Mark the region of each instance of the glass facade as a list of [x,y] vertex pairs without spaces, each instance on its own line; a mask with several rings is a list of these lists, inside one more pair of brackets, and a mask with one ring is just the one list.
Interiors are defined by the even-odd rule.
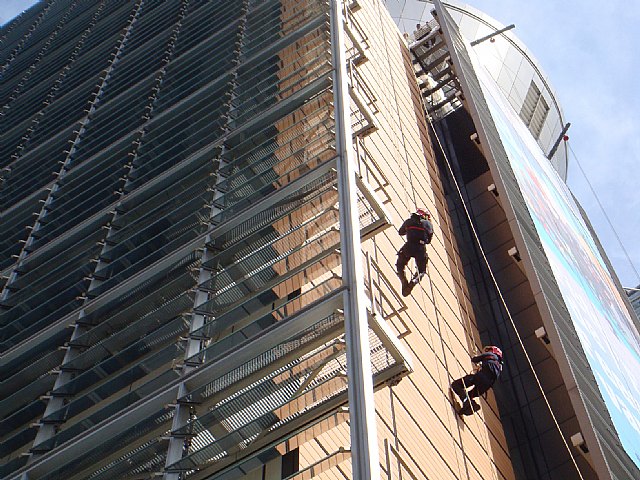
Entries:
[[[3,103],[0,267],[3,271],[0,320],[1,430],[0,477],[15,478],[26,472],[30,478],[122,478],[162,474],[167,478],[201,478],[235,467],[338,412],[347,401],[344,299],[340,209],[336,138],[329,4],[323,1],[203,0],[56,1],[39,4],[3,29]],[[371,367],[375,386],[409,372],[406,360],[370,310]],[[375,196],[361,181],[354,203],[359,224],[354,226],[365,240],[389,225]],[[356,107],[352,119],[357,130],[368,126]]]

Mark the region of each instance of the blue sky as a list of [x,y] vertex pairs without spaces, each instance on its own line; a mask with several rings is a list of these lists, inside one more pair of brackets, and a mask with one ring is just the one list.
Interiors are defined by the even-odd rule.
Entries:
[[[592,0],[576,0],[528,2],[513,0],[471,0],[464,2],[486,13],[505,25],[516,24],[514,32],[531,51],[550,80],[562,107],[566,120],[571,123],[569,143],[579,162],[570,154],[568,184],[588,215],[624,287],[634,287],[640,283],[640,216],[638,212],[640,205],[640,139],[638,135],[640,103],[636,80],[640,74],[640,55],[637,49],[640,20],[640,2],[623,0],[598,1]],[[406,20],[398,22],[401,28],[412,30],[417,22],[430,20],[432,5],[416,0],[386,0],[386,4],[396,15],[401,11]],[[627,259],[616,237],[616,231],[633,264]],[[599,201],[615,230],[611,229]],[[593,196],[589,181],[598,197]]]
[[[515,34],[526,44],[548,76],[558,96],[566,118],[572,125],[569,134],[571,147],[630,257],[635,269],[629,263],[616,237],[574,158],[570,157],[568,185],[587,212],[602,243],[624,286],[634,287],[640,283],[637,271],[640,267],[640,192],[640,171],[638,164],[640,153],[639,119],[640,99],[636,86],[640,71],[640,55],[637,50],[638,27],[640,23],[640,1],[612,0],[604,3],[594,0],[546,0],[538,2],[524,2],[516,0],[471,0],[465,2],[485,12],[504,24],[516,23]],[[430,19],[431,5],[415,0],[385,0],[391,11],[404,11],[406,29],[414,28],[416,22]],[[0,0],[0,23],[4,23],[36,2],[32,0]]]
[[23,10],[38,2],[34,0],[1,0],[0,9],[0,24],[4,25],[7,21],[13,18],[19,14]]

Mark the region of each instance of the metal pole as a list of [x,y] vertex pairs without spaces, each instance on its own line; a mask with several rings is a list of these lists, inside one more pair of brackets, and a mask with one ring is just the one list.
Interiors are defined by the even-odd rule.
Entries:
[[514,28],[515,28],[515,24],[511,24],[490,34],[471,42],[470,45],[473,46],[495,37],[505,32]]
[[563,128],[559,135],[558,136],[556,142],[555,142],[547,156],[547,159],[551,160],[551,158],[555,155],[556,151],[571,125],[571,123],[567,123]]
[[348,388],[352,459],[352,478],[360,480],[378,480],[380,476],[375,417],[375,410],[364,284],[364,275],[362,263],[355,167],[353,152],[347,77],[347,63],[344,33],[343,0],[331,0],[331,38],[334,67],[333,73],[336,132],[336,147],[338,155],[338,182],[343,283],[347,288],[344,295]]

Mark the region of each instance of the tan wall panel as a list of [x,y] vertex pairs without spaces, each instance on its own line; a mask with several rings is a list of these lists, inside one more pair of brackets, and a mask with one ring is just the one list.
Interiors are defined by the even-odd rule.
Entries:
[[[364,244],[367,287],[384,317],[413,357],[415,372],[395,386],[382,388],[375,394],[380,462],[383,479],[513,479],[514,475],[493,395],[489,395],[480,412],[464,422],[457,417],[450,402],[448,388],[451,381],[472,369],[469,357],[479,345],[475,322],[454,239],[427,129],[408,53],[401,36],[380,0],[358,0],[361,8],[353,15],[368,34],[367,61],[357,69],[374,96],[378,131],[360,140],[375,162],[360,158],[361,174],[375,187],[376,172],[386,178],[390,184],[377,192],[379,199],[390,199],[384,204],[394,225]],[[432,244],[427,247],[429,256],[428,275],[409,298],[399,296],[399,281],[395,274],[396,253],[405,240],[396,233],[400,223],[417,207],[425,207],[433,213],[435,234]],[[300,445],[302,469],[342,446],[350,446],[348,424],[342,424]],[[345,462],[316,478],[349,478]]]

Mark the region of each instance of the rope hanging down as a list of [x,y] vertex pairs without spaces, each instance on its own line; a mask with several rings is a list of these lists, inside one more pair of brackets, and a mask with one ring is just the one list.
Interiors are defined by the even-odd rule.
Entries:
[[628,263],[635,274],[638,282],[640,285],[640,275],[632,261],[618,234],[617,230],[615,229],[596,192],[571,146],[567,141],[567,144],[570,151],[577,165],[586,181],[588,186],[594,197],[609,226],[613,232],[620,247]]
[[512,326],[515,334],[543,398],[552,418],[556,428],[560,435],[578,474],[580,479],[584,480],[570,447],[562,432],[560,426],[533,366],[533,364],[526,350],[521,337],[516,327],[515,322],[511,314],[497,281],[481,243],[476,229],[472,221],[472,218],[457,180],[452,169],[451,164],[440,139],[434,127],[432,119],[427,115],[427,119],[430,125],[438,144],[459,197],[474,237],[490,275],[503,307]]

